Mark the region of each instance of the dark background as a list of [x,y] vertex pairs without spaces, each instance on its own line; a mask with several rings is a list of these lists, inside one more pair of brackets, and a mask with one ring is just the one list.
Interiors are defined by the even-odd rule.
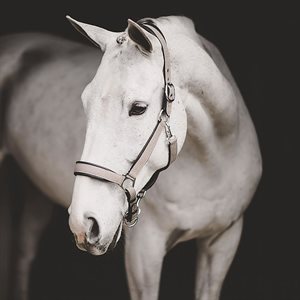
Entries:
[[[1,1],[0,12],[0,34],[25,31],[36,31],[49,32],[86,43],[83,37],[72,28],[65,18],[66,13],[79,20],[106,28],[113,31],[121,31],[125,29],[128,17],[134,20],[144,17],[153,17],[176,14],[188,16],[194,20],[198,32],[211,41],[221,50],[241,90],[251,114],[258,133],[264,164],[264,173],[256,194],[245,215],[245,223],[240,245],[223,287],[221,300],[300,300],[299,253],[299,182],[298,144],[299,136],[298,108],[299,96],[299,43],[300,23],[299,10],[289,2],[275,3],[243,1],[239,4],[210,1],[181,2],[162,1],[155,3],[151,1],[128,2],[102,1],[46,1]],[[30,300],[87,299],[128,299],[124,265],[122,254],[122,241],[115,251],[103,257],[95,257],[77,250],[67,224],[67,212],[60,207],[56,207],[50,224],[40,243],[39,252],[33,266],[30,283]],[[195,246],[192,241],[177,246],[167,255],[164,266],[161,285],[161,299],[193,299]]]

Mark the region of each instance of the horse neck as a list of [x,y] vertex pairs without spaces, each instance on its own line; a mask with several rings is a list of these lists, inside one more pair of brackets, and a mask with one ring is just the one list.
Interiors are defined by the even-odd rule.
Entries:
[[[190,154],[194,152],[198,158],[200,153],[202,156],[211,157],[214,161],[217,155],[220,157],[220,152],[229,145],[233,145],[239,130],[239,109],[240,97],[235,88],[235,84],[230,74],[223,74],[224,70],[224,66],[227,67],[222,57],[221,58],[223,65],[220,65],[220,57],[216,58],[208,54],[204,47],[202,38],[194,30],[189,22],[185,30],[177,31],[167,30],[167,39],[170,52],[172,71],[172,77],[175,84],[179,91],[181,99],[184,103],[187,115],[187,137],[183,151],[187,150]],[[171,33],[176,31],[176,35]],[[197,152],[192,150],[197,148]],[[219,61],[218,64],[214,61]]]

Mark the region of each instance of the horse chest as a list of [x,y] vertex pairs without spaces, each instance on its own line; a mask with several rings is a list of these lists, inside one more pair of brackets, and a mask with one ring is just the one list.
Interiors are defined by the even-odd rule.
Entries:
[[[155,214],[160,215],[167,228],[177,228],[186,232],[182,237],[184,239],[189,239],[195,236],[201,235],[205,236],[217,231],[225,227],[230,223],[234,209],[230,212],[222,213],[222,207],[230,197],[220,190],[214,187],[214,181],[206,182],[203,180],[201,183],[201,176],[197,177],[191,173],[190,175],[186,174],[170,172],[166,173],[160,179],[156,186],[149,192],[149,196],[147,200],[154,208]],[[173,176],[170,178],[170,173]]]
[[[155,186],[149,192],[149,201],[154,203],[156,214],[161,215],[169,227],[178,228],[186,231],[187,239],[193,236],[205,236],[223,229],[227,227],[234,220],[238,218],[245,208],[245,203],[247,197],[241,197],[239,186],[242,185],[241,180],[241,176],[237,176],[239,168],[242,166],[234,161],[228,162],[228,160],[215,157],[210,164],[205,164],[195,157],[191,157],[188,144],[179,156],[177,161],[167,170],[161,174]],[[163,217],[168,215],[168,218]]]

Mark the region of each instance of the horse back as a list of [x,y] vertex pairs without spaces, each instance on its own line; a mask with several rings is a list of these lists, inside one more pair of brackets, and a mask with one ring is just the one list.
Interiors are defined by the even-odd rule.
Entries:
[[[0,96],[1,114],[0,131],[1,147],[14,158],[26,173],[41,189],[44,193],[53,198],[68,199],[71,192],[72,184],[69,174],[72,173],[74,163],[81,151],[85,128],[85,123],[80,96],[84,88],[93,77],[99,65],[101,58],[101,52],[95,48],[60,37],[37,33],[23,33],[0,37]],[[53,190],[49,186],[62,185],[53,196]],[[59,170],[55,169],[53,162],[60,160]],[[66,176],[68,184],[61,184]]]
[[0,154],[4,149],[4,136],[5,114],[8,105],[13,93],[24,80],[33,72],[40,68],[44,65],[53,61],[59,57],[67,56],[77,51],[82,51],[85,47],[78,43],[72,42],[60,37],[44,33],[17,33],[0,37]]
[[[0,36],[0,154],[4,147],[4,142],[5,136],[4,131],[7,108],[14,94],[23,83],[32,75],[43,68],[45,75],[47,66],[53,64],[59,60],[64,64],[63,60],[71,63],[78,54],[82,56],[88,56],[87,52],[93,52],[94,55],[96,50],[83,44],[60,37],[45,33],[33,33],[18,33]],[[95,64],[95,69],[97,66],[97,62],[94,58]],[[73,66],[79,63],[73,62]],[[95,70],[93,68],[92,75]],[[88,69],[87,72],[92,73]]]

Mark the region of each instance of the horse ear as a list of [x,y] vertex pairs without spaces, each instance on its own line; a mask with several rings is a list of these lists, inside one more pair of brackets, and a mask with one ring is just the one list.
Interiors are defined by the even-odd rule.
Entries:
[[66,17],[74,27],[77,30],[98,47],[103,51],[105,51],[106,45],[112,37],[113,33],[109,31],[93,25],[83,23],[76,20],[67,15]]
[[150,40],[147,36],[147,32],[140,26],[136,23],[130,19],[128,19],[128,34],[131,39],[132,40],[138,45],[140,50],[145,53],[147,54],[151,53],[153,49],[152,44]]

